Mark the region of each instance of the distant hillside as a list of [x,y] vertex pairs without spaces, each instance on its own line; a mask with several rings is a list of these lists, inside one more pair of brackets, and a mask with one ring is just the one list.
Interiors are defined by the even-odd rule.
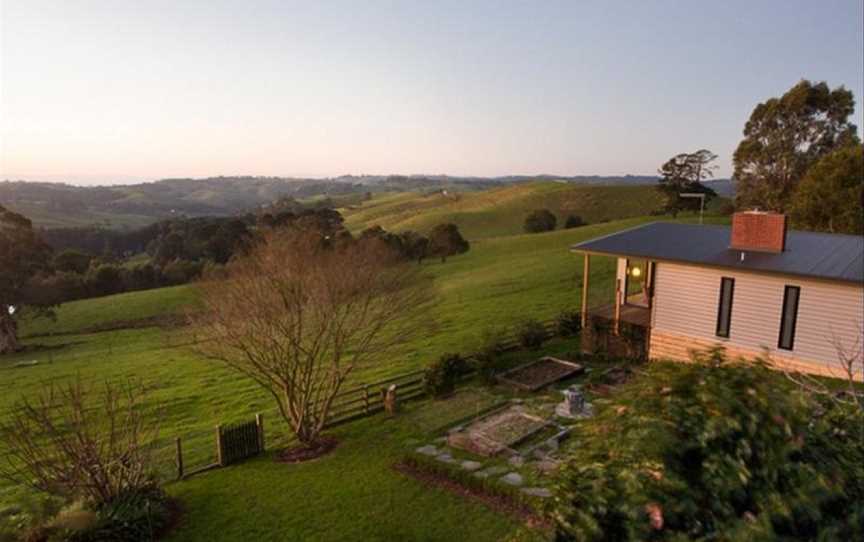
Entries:
[[[0,182],[0,204],[27,215],[40,227],[53,227],[97,225],[115,228],[132,228],[147,225],[158,220],[179,216],[222,216],[246,213],[284,196],[290,196],[300,200],[317,200],[331,198],[336,205],[345,205],[368,192],[373,194],[409,192],[432,193],[464,193],[509,187],[539,181],[547,181],[552,184],[649,186],[656,183],[658,178],[651,176],[588,176],[518,175],[489,178],[436,175],[349,175],[326,179],[267,177],[220,177],[201,179],[170,179],[130,185],[82,187],[59,183],[8,181]],[[727,194],[728,179],[710,182],[721,195]]]
[[455,222],[469,239],[480,239],[521,233],[525,218],[533,210],[547,208],[557,215],[560,226],[569,214],[577,215],[590,224],[624,218],[648,215],[662,208],[662,197],[650,186],[589,186],[567,183],[545,181],[504,186],[481,192],[463,193],[405,193],[377,196],[359,206],[343,209],[348,227],[355,232],[377,224],[391,231],[412,230],[424,232],[441,222]]

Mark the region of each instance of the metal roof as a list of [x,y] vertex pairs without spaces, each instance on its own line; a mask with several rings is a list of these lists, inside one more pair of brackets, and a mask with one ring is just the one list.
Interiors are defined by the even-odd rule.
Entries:
[[768,272],[842,281],[864,284],[864,236],[792,231],[787,232],[786,250],[780,253],[768,253],[733,249],[729,247],[731,230],[730,226],[697,225],[654,222],[573,245],[570,250],[576,251],[681,262],[743,270]]

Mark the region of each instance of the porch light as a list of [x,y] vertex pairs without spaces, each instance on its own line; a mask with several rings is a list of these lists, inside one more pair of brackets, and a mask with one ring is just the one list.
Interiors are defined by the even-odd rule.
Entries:
[[630,269],[630,275],[634,278],[639,278],[641,275],[641,268],[637,266],[635,266]]

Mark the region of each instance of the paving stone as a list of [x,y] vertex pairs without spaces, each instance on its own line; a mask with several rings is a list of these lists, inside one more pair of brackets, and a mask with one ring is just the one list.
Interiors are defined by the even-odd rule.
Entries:
[[481,468],[483,464],[476,461],[466,460],[461,462],[461,467],[466,470],[471,471],[475,471]]
[[551,459],[547,459],[538,462],[534,464],[536,469],[544,474],[548,474],[553,472],[557,470],[560,466],[560,462]]
[[528,488],[522,488],[520,491],[528,495],[543,498],[549,498],[552,496],[552,492],[549,489],[541,487],[532,487]]
[[481,478],[486,478],[507,472],[508,469],[500,466],[492,466],[487,468],[480,471],[474,472],[474,476]]
[[436,456],[441,452],[433,445],[427,445],[418,448],[417,447],[415,451],[422,454],[430,456]]
[[445,452],[436,456],[435,458],[439,461],[446,463],[454,463],[458,461],[454,459],[450,453]]
[[514,467],[518,467],[522,466],[525,462],[524,458],[522,456],[518,455],[513,455],[508,459],[508,463]]
[[523,484],[523,479],[522,475],[516,472],[511,472],[501,478],[500,480],[505,483],[515,486],[519,486]]

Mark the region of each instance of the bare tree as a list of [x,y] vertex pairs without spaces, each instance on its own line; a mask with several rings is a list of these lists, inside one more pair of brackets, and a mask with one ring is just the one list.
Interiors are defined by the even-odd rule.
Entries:
[[15,483],[54,495],[72,498],[86,498],[98,503],[107,503],[124,492],[146,487],[151,484],[151,446],[158,435],[158,424],[151,411],[149,417],[144,409],[145,390],[139,383],[127,382],[121,384],[106,382],[100,393],[77,378],[72,382],[60,385],[50,383],[34,399],[23,399],[7,421],[0,424],[0,435],[8,453],[5,463],[0,464],[0,477]]
[[359,365],[383,359],[392,348],[409,338],[428,323],[426,306],[431,300],[431,285],[416,267],[409,265],[383,243],[350,243],[334,245],[313,232],[277,230],[264,233],[260,242],[248,254],[229,265],[227,280],[205,280],[200,284],[204,310],[190,317],[201,340],[199,350],[209,358],[220,361],[254,380],[274,398],[281,414],[303,444],[313,445],[326,424],[333,401],[349,374]]
[[772,362],[773,366],[783,371],[785,375],[802,389],[807,392],[828,397],[833,401],[854,406],[864,411],[864,393],[859,382],[864,382],[864,323],[858,323],[856,338],[851,344],[843,341],[836,333],[832,333],[830,340],[837,355],[838,364],[830,364],[829,372],[835,374],[839,373],[841,378],[845,381],[846,389],[840,394],[836,386],[829,386],[824,380],[793,370],[781,364]]

